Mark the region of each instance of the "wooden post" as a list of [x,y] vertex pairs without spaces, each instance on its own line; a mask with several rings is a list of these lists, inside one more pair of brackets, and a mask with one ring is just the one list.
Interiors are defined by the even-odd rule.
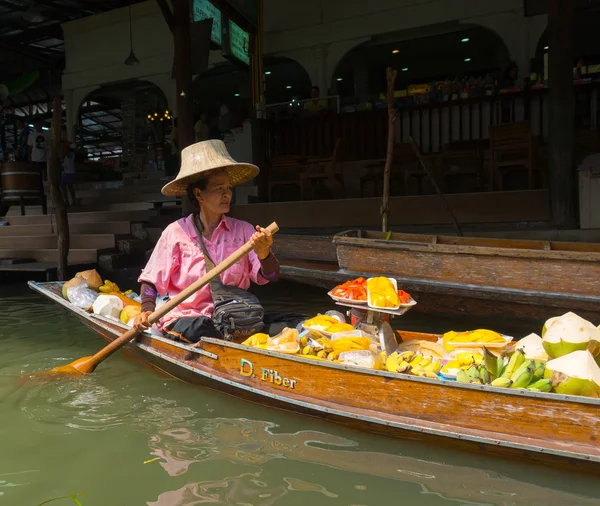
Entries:
[[388,232],[389,228],[389,207],[390,185],[391,168],[394,154],[395,134],[396,110],[395,112],[394,101],[395,82],[397,75],[397,71],[388,66],[387,71],[387,93],[388,119],[388,134],[386,158],[384,171],[383,194],[383,198],[381,210],[382,220],[382,228],[383,232]]
[[[177,99],[177,127],[178,143],[180,152],[186,147],[194,143],[194,105],[192,81],[191,48],[191,30],[190,26],[191,0],[172,0],[173,16],[172,20],[173,28],[175,63],[175,75]],[[194,209],[186,196],[182,202],[183,211],[184,215],[188,214]]]
[[549,73],[548,78],[549,139],[549,184],[553,223],[559,228],[575,228],[577,224],[574,160],[574,97],[572,75],[573,61],[573,0],[548,0]]
[[63,281],[67,279],[68,273],[68,264],[69,242],[70,236],[67,209],[60,186],[61,186],[60,153],[61,152],[62,116],[61,98],[58,94],[54,99],[51,132],[51,145],[49,161],[49,176],[50,194],[53,202],[56,219],[58,252],[58,261],[57,272],[58,280]]

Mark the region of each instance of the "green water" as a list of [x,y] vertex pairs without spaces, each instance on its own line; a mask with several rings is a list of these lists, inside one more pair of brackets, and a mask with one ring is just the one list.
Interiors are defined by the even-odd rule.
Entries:
[[[47,369],[95,352],[104,342],[59,308],[22,286],[2,286],[0,296],[0,505],[35,506],[54,498],[72,495],[84,506],[299,505],[369,505],[394,504],[424,506],[499,505],[555,506],[600,505],[600,485],[597,479],[478,455],[437,448],[433,445],[366,434],[314,419],[245,402],[218,392],[178,382],[116,354],[87,378],[43,383],[18,382],[22,373]],[[310,312],[331,306],[321,291],[281,284],[262,293],[267,309],[300,309]],[[406,326],[436,330],[430,320],[406,316]],[[77,504],[68,497],[48,504],[60,506]],[[456,324],[436,320],[436,327]]]

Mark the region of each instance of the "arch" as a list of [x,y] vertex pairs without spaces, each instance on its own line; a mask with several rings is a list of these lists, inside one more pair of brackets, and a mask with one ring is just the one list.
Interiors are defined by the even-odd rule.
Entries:
[[[123,103],[128,100],[132,100],[134,116],[132,126],[132,132],[133,143],[147,142],[148,136],[154,137],[154,142],[162,142],[166,129],[165,112],[173,113],[169,108],[169,102],[163,89],[151,79],[135,79],[130,81],[103,85],[73,90],[67,94],[67,101],[74,113],[73,131],[68,138],[74,140],[75,125],[81,124],[83,130],[78,133],[81,147],[91,149],[98,156],[110,152],[115,155],[120,154],[123,147],[123,141],[121,135],[124,129],[123,124]],[[158,113],[157,119],[163,119],[155,123],[145,120],[150,113]],[[90,102],[90,107],[84,110],[83,106],[86,102]],[[139,139],[135,135],[142,135]]]
[[455,24],[454,26],[432,27],[428,30],[424,29],[420,33],[430,33],[423,36],[415,36],[415,32],[400,32],[374,37],[370,40],[356,45],[341,58],[332,76],[332,84],[343,98],[358,98],[360,102],[377,100],[379,93],[386,89],[385,67],[391,66],[398,70],[396,89],[403,89],[409,85],[433,80],[466,76],[478,76],[487,74],[498,68],[504,68],[510,61],[510,53],[503,39],[494,31],[481,26]]

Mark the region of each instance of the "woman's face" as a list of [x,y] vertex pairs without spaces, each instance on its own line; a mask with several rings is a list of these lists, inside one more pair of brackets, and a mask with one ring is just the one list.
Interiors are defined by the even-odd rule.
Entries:
[[219,172],[209,176],[206,188],[203,190],[196,189],[194,192],[201,209],[208,212],[216,214],[224,214],[229,212],[232,196],[232,187],[229,176],[227,172]]

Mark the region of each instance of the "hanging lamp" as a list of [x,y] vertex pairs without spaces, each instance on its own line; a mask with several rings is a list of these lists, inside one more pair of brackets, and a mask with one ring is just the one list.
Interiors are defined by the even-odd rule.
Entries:
[[140,62],[133,52],[132,27],[131,6],[129,6],[129,20],[130,42],[130,53],[124,63],[128,66],[136,66],[140,65]]

